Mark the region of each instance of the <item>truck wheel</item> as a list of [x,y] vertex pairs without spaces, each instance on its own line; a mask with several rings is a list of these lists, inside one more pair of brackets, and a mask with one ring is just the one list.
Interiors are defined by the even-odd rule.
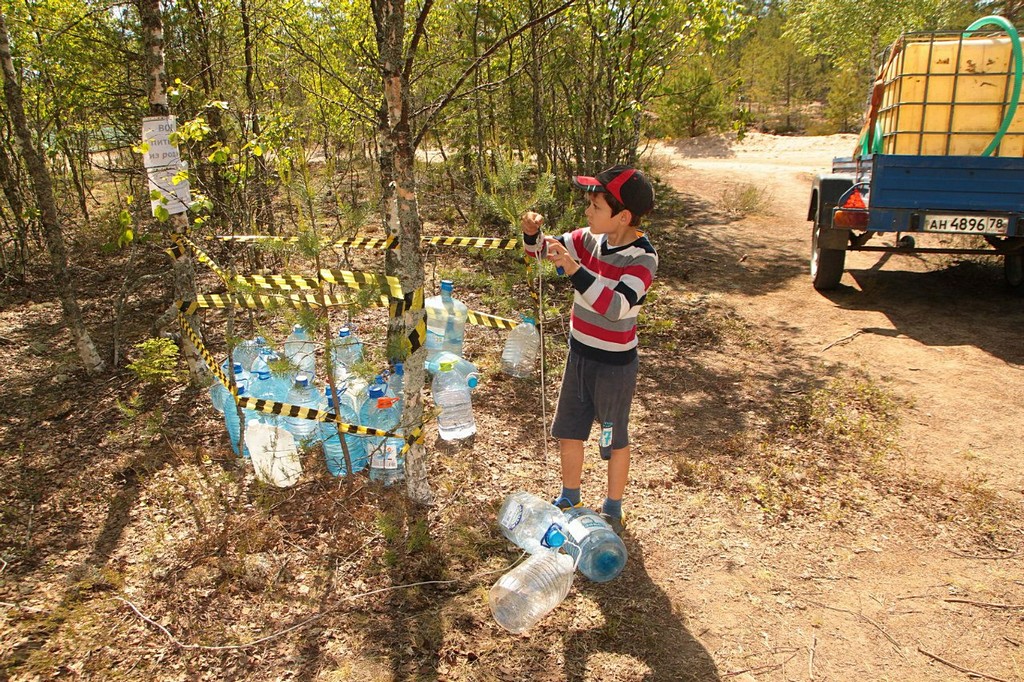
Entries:
[[1018,294],[1024,294],[1024,254],[1020,253],[1013,253],[1004,256],[1004,274],[1006,282],[1011,291]]
[[820,226],[815,224],[812,237],[812,243],[810,269],[814,288],[819,291],[833,289],[839,285],[845,266],[845,250],[831,249],[823,249],[818,246]]

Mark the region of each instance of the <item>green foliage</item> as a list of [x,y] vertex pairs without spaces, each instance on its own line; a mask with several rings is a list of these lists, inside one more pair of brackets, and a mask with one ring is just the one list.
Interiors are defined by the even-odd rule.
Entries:
[[[487,169],[484,179],[477,184],[476,192],[480,204],[508,230],[507,234],[518,234],[520,217],[527,210],[541,210],[553,200],[555,183],[553,175],[549,173],[541,173],[531,182],[531,165],[516,160],[509,152],[499,151],[493,155],[493,168]],[[527,187],[532,183],[532,191]]]
[[651,132],[662,137],[691,137],[725,129],[730,125],[733,110],[732,101],[733,84],[716,74],[713,61],[709,58],[684,60],[671,70],[666,78],[662,97],[656,102],[655,111],[659,119]]
[[142,383],[155,385],[159,387],[181,382],[185,380],[184,374],[178,365],[179,348],[172,340],[165,338],[151,338],[138,343],[133,347],[139,356],[131,363],[127,367]]

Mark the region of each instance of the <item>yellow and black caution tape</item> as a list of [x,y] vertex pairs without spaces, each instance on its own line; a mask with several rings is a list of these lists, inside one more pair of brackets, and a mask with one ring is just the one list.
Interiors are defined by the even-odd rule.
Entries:
[[359,237],[353,237],[339,240],[333,243],[331,247],[338,248],[357,248],[370,249],[393,250],[398,248],[398,239],[394,237],[381,238]]
[[290,290],[301,289],[317,289],[321,286],[318,279],[306,277],[300,275],[282,274],[271,274],[269,275],[237,275],[233,278],[236,283],[268,289]]
[[269,295],[236,293],[234,294],[198,294],[195,300],[186,300],[177,302],[179,309],[186,314],[193,314],[197,309],[208,308],[223,308],[234,307],[252,309],[266,309],[270,310],[282,307],[294,308],[317,307],[321,305],[315,296],[301,296],[297,294],[287,295]]
[[299,238],[292,236],[256,235],[214,235],[206,238],[209,239],[223,241],[255,242],[260,241],[276,241],[288,243],[297,243]]
[[163,251],[169,257],[172,262],[174,262],[185,255],[187,251],[185,247],[180,242],[176,242],[173,246]]
[[518,324],[516,321],[476,311],[470,310],[467,319],[467,323],[471,324],[499,329],[512,329]]
[[[450,236],[422,236],[420,242],[434,245],[486,249],[513,250],[519,247],[519,239],[484,237]],[[383,237],[367,237],[358,236],[340,239],[330,244],[335,248],[354,248],[392,250],[399,248],[399,241],[395,236]],[[276,241],[295,244],[299,238],[292,236],[254,235],[216,235],[208,238],[223,241],[249,242],[268,241]]]
[[518,247],[519,239],[508,239],[481,237],[462,237],[456,236],[448,237],[436,236],[434,237],[422,237],[420,241],[435,245],[506,250],[512,250]]
[[321,269],[318,274],[323,282],[342,284],[350,288],[361,289],[367,286],[376,286],[383,292],[394,298],[401,299],[404,295],[399,278],[392,276],[382,276],[370,273],[328,269]]
[[214,260],[194,243],[186,237],[182,235],[174,235],[173,238],[180,246],[183,242],[194,254],[198,260],[211,268],[225,283],[229,283],[230,277]]

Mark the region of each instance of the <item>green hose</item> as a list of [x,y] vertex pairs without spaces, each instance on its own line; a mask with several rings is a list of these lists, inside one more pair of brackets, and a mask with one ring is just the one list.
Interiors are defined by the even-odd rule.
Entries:
[[1003,137],[1011,124],[1017,109],[1022,85],[1022,73],[1024,69],[1021,44],[1019,36],[1013,25],[1002,16],[992,15],[980,19],[971,24],[964,32],[964,37],[969,37],[974,31],[983,26],[990,25],[995,25],[1003,29],[1010,38],[1014,59],[1014,80],[1012,92],[1008,107],[1001,126],[997,133],[986,149],[982,152],[982,156],[990,156],[999,146]]

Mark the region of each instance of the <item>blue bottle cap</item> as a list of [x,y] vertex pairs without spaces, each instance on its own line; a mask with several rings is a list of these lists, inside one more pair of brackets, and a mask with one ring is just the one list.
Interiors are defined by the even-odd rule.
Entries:
[[450,293],[453,291],[454,285],[452,280],[444,279],[440,281],[440,288],[442,292],[446,292]]
[[552,524],[546,532],[541,545],[551,548],[557,548],[562,546],[565,542],[566,538],[561,529],[561,526],[557,524]]
[[400,376],[404,376],[404,363],[400,362],[396,362],[394,365],[394,371],[396,375]]
[[479,381],[477,373],[471,373],[467,378],[467,383],[468,387],[472,389],[476,387]]
[[309,375],[302,373],[298,373],[295,377],[294,385],[304,388],[308,387],[310,384],[310,379]]
[[338,336],[340,338],[348,337],[351,332],[350,328],[348,326],[344,326],[339,329]]

